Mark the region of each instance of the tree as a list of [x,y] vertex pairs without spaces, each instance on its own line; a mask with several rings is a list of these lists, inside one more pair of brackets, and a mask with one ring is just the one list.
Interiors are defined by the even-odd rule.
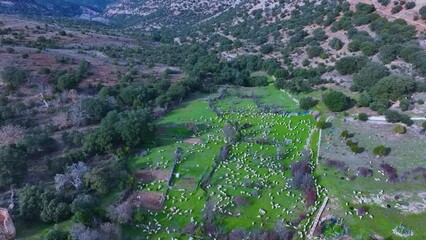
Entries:
[[130,147],[135,147],[149,142],[152,140],[155,126],[152,122],[151,113],[151,109],[141,109],[143,110],[130,111],[126,111],[119,114],[119,121],[115,125],[116,130],[121,137],[125,144]]
[[117,206],[111,206],[108,210],[107,216],[114,222],[119,224],[123,224],[128,223],[131,221],[133,213],[132,206],[129,204],[131,203],[123,203]]
[[333,90],[323,95],[323,100],[325,104],[331,111],[336,112],[340,112],[346,110],[350,108],[350,100],[346,95],[341,92],[335,91]]
[[19,205],[20,216],[25,220],[30,221],[34,221],[39,219],[40,214],[42,210],[42,197],[43,191],[37,186],[26,185],[18,191]]
[[344,75],[352,74],[357,72],[364,67],[367,63],[368,59],[365,57],[355,56],[357,57],[344,57],[340,59],[340,60],[336,62],[336,70],[340,73]]
[[81,103],[83,112],[86,113],[84,117],[86,118],[88,123],[92,123],[91,124],[100,122],[103,117],[110,111],[110,107],[108,102],[99,98],[84,98]]
[[366,121],[370,118],[369,117],[366,113],[359,113],[358,116],[358,120],[362,121]]
[[8,187],[12,184],[18,184],[22,178],[27,172],[27,154],[25,148],[14,145],[8,145],[0,148],[0,188]]
[[107,179],[100,171],[94,170],[90,172],[87,172],[84,176],[84,178],[85,186],[91,189],[95,190],[96,194],[103,195],[109,192],[109,186],[107,180]]
[[85,111],[85,110],[81,101],[80,101],[77,103],[73,104],[70,108],[69,113],[71,121],[74,126],[79,127],[84,125],[87,123],[88,115],[89,113]]
[[403,96],[410,95],[415,91],[416,84],[413,78],[409,77],[402,76],[396,75],[391,75],[383,78],[375,84],[371,91],[371,95],[376,98],[395,101],[399,99]]
[[384,146],[385,145],[380,145],[376,147],[373,150],[373,154],[377,155],[378,156],[384,156],[388,154],[389,154],[390,150],[391,149]]
[[57,199],[53,199],[45,205],[40,215],[42,221],[49,223],[53,222],[56,223],[68,218],[70,215],[70,208],[68,204]]
[[289,77],[289,73],[286,69],[282,68],[280,68],[276,70],[274,74],[274,77],[278,79],[287,79]]
[[308,110],[317,105],[318,101],[314,99],[311,97],[304,97],[303,99],[302,97],[299,103],[300,108],[304,110]]
[[20,69],[16,67],[12,66],[5,66],[0,74],[1,80],[7,85],[12,88],[16,88],[22,84],[28,79],[29,73],[28,71]]
[[355,90],[361,92],[365,90],[370,90],[372,86],[373,86],[381,79],[389,75],[389,71],[388,70],[383,64],[376,62],[370,62],[369,64],[365,66],[357,73],[353,76],[353,82],[351,88],[351,90]]
[[70,186],[74,187],[76,190],[80,190],[83,186],[83,178],[86,173],[90,171],[90,169],[86,164],[82,162],[77,162],[79,163],[72,164],[71,166],[67,167],[66,172],[63,174],[56,174],[55,179],[54,177],[55,183],[55,187],[57,191],[61,192]]
[[24,133],[24,129],[20,126],[16,125],[12,125],[8,124],[1,127],[0,128],[0,146],[6,145],[15,144],[23,137]]

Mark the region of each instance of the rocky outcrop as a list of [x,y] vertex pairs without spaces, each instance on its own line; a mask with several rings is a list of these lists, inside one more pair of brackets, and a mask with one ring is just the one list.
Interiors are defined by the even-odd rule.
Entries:
[[11,217],[7,209],[1,208],[0,209],[0,240],[8,240],[15,239],[16,234],[16,230]]

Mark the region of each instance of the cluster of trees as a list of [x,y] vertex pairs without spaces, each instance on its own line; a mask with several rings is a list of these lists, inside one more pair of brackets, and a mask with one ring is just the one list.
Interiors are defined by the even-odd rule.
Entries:
[[19,184],[26,173],[28,169],[27,163],[29,160],[54,151],[58,148],[58,143],[44,131],[37,131],[32,133],[29,133],[22,138],[17,144],[11,144],[0,147],[0,169],[3,174],[0,175],[0,189],[8,187],[13,184]]
[[51,75],[53,79],[55,86],[58,91],[70,90],[71,89],[77,88],[79,84],[89,73],[90,67],[90,63],[84,60],[80,61],[75,71],[74,70],[70,70],[54,71]]
[[21,69],[17,67],[13,66],[8,66],[4,67],[0,74],[1,79],[4,84],[11,90],[16,88],[20,86],[28,80],[29,75],[29,71]]

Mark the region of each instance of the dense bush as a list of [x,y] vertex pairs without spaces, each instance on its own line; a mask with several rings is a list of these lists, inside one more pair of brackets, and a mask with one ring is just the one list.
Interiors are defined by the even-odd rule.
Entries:
[[340,50],[344,45],[344,43],[338,38],[334,37],[334,38],[330,40],[329,45],[332,48],[336,50]]
[[383,64],[376,62],[370,62],[365,66],[357,73],[353,76],[353,82],[351,88],[351,90],[355,90],[361,92],[365,90],[370,90],[372,86],[373,86],[381,79],[389,75],[389,71],[388,70]]
[[390,150],[390,148],[388,148],[383,145],[380,145],[376,147],[373,150],[373,154],[377,155],[378,156],[384,156],[389,154]]
[[367,58],[363,57],[344,57],[337,61],[336,64],[336,70],[340,73],[344,75],[352,74],[357,72],[361,69],[367,64],[368,60]]
[[2,81],[7,85],[12,88],[15,88],[23,84],[27,79],[29,75],[29,72],[25,70],[12,66],[5,66],[0,74]]
[[408,125],[412,125],[413,123],[413,122],[410,117],[410,116],[404,114],[400,114],[399,112],[391,110],[387,110],[385,113],[386,120],[389,122],[394,123],[400,122],[404,123]]
[[92,124],[100,122],[103,117],[111,110],[110,105],[106,100],[103,100],[99,98],[86,98],[82,100],[82,108],[85,114],[87,119],[87,123]]
[[122,144],[133,147],[150,142],[153,137],[154,125],[152,124],[151,113],[149,109],[142,109],[140,110],[130,110],[119,113],[116,111],[109,112],[106,117],[102,119],[99,130],[87,136],[84,141],[84,148],[87,153],[100,153],[110,151]]
[[391,75],[386,77],[385,77],[378,81],[371,90],[371,95],[376,98],[390,100],[395,101],[399,99],[404,96],[411,95],[415,90],[416,85],[414,80],[410,77],[401,76],[397,75]]
[[359,113],[358,116],[358,120],[362,121],[366,121],[370,118],[369,117],[366,113]]
[[340,112],[349,109],[351,104],[349,99],[346,95],[341,92],[335,91],[333,90],[323,95],[323,100],[325,104],[331,111],[336,112]]
[[22,147],[19,147],[15,145],[8,145],[0,148],[0,189],[3,188],[11,186],[9,185],[20,183],[20,181],[27,172],[27,156],[26,149]]
[[424,6],[419,9],[419,13],[422,19],[426,19],[426,6]]

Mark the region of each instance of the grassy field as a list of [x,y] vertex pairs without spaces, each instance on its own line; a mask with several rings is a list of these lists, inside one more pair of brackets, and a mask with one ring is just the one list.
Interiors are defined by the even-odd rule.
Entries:
[[[300,159],[300,154],[306,144],[309,135],[315,125],[314,119],[309,115],[288,114],[294,112],[302,112],[293,100],[286,94],[277,90],[272,86],[261,88],[229,88],[225,97],[214,102],[214,107],[220,115],[216,114],[209,105],[208,96],[191,100],[158,121],[160,136],[160,146],[150,149],[146,156],[136,158],[132,165],[135,172],[148,169],[172,171],[173,163],[173,154],[176,148],[181,148],[183,153],[181,159],[174,169],[171,187],[167,189],[164,181],[156,181],[146,184],[139,184],[139,190],[162,192],[165,196],[164,207],[159,211],[146,211],[145,216],[149,224],[125,227],[126,238],[140,238],[154,239],[173,236],[182,240],[189,237],[180,234],[192,225],[199,226],[205,219],[203,210],[208,203],[212,203],[215,214],[214,223],[223,233],[239,227],[252,230],[273,228],[278,219],[297,224],[300,214],[308,211],[302,193],[290,187],[291,173],[288,167],[294,162]],[[223,161],[217,161],[222,147],[226,145],[226,140],[222,132],[223,127],[228,121],[248,126],[241,130],[241,140],[230,146],[227,158]],[[197,132],[184,131],[189,122],[199,128]],[[318,132],[314,132],[311,144],[315,155]],[[279,113],[267,112],[265,106],[274,104]],[[247,201],[243,206],[234,200],[242,197]],[[278,147],[283,148],[284,154],[280,159],[277,155]],[[207,176],[211,176],[204,188],[200,186]],[[194,144],[187,141],[188,137],[197,140],[199,144]],[[260,139],[268,139],[268,142],[259,142]]]
[[[338,207],[330,212],[335,216],[342,219],[344,223],[348,228],[350,235],[364,239],[373,233],[394,239],[405,239],[392,233],[393,229],[400,224],[404,225],[414,232],[413,236],[408,239],[426,239],[426,232],[424,226],[424,220],[426,216],[425,197],[426,191],[422,180],[409,173],[418,166],[425,166],[424,147],[425,142],[409,131],[404,136],[392,132],[393,124],[382,124],[364,123],[348,121],[344,122],[341,118],[334,118],[332,121],[333,127],[323,131],[320,164],[316,171],[319,176],[321,185],[327,188],[329,196],[337,199]],[[347,130],[353,135],[350,139],[365,148],[365,152],[353,155],[340,136],[342,130]],[[388,177],[381,172],[379,165],[383,163],[387,163],[396,169],[398,176],[398,182],[392,183],[387,181]],[[390,148],[392,152],[387,156],[377,158],[372,152],[374,147],[382,144]],[[327,161],[331,159],[341,161],[349,170],[343,171],[335,167],[327,167]],[[366,167],[372,170],[372,176],[364,178],[357,175],[358,167]],[[360,218],[354,209],[364,207],[369,212]]]

